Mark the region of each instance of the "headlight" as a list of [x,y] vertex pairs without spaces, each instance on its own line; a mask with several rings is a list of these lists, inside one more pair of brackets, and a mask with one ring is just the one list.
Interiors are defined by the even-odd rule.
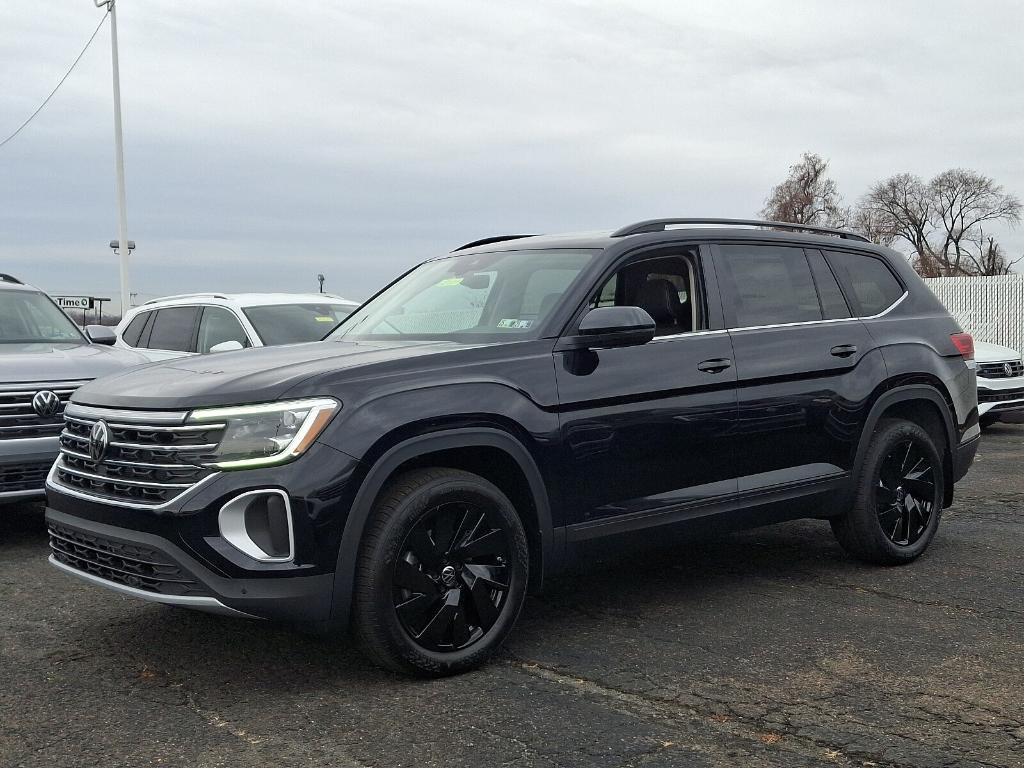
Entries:
[[194,410],[187,419],[188,424],[225,423],[223,436],[215,449],[203,457],[204,464],[222,469],[243,469],[284,463],[302,454],[321,433],[340,406],[338,400],[323,398],[246,406]]

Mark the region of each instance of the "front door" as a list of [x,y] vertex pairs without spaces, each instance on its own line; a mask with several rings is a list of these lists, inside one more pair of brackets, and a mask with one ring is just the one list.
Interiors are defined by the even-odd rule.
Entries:
[[729,336],[722,327],[720,304],[713,274],[705,272],[708,255],[693,245],[632,256],[595,288],[589,306],[641,306],[657,323],[657,338],[645,345],[616,349],[556,351],[555,362],[565,463],[568,539],[577,541],[679,521],[733,502],[736,488],[732,436],[736,416],[735,369]]

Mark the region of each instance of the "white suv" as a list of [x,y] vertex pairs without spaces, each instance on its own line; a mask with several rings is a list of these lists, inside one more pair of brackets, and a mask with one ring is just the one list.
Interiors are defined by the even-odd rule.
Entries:
[[319,341],[357,307],[358,303],[327,294],[232,294],[207,293],[174,296],[153,300],[129,311],[116,328],[116,346],[135,349],[153,362],[189,355],[236,350],[244,348]]
[[983,427],[988,426],[999,420],[1002,415],[1013,412],[1024,415],[1024,363],[1020,352],[1009,348],[983,342],[975,342],[978,382],[978,397],[980,422]]

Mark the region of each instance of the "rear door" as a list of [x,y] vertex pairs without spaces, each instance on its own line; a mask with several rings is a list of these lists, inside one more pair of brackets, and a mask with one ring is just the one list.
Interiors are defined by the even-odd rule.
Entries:
[[883,361],[864,325],[854,317],[826,260],[818,250],[793,245],[736,241],[714,247],[726,321],[734,350],[738,388],[738,437],[744,448],[737,455],[740,503],[827,493],[841,487],[850,469],[872,389],[885,378]]
[[[735,374],[729,337],[723,327],[717,288],[708,266],[709,254],[694,245],[644,252],[621,261],[594,288],[588,307],[619,305],[644,307],[658,323],[657,338],[645,345],[615,349],[555,351],[554,359],[560,406],[561,443],[566,481],[567,538],[574,542],[668,524],[723,509],[735,501],[736,481],[732,436],[736,413]],[[574,335],[578,317],[566,334]]]

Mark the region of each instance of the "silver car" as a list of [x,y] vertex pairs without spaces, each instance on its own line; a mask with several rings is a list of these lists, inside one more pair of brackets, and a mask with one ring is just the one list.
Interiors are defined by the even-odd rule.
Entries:
[[0,503],[42,496],[46,476],[58,453],[65,404],[77,387],[93,379],[145,363],[145,358],[131,351],[112,348],[115,338],[111,329],[101,326],[87,326],[84,332],[43,292],[6,274],[0,274]]

